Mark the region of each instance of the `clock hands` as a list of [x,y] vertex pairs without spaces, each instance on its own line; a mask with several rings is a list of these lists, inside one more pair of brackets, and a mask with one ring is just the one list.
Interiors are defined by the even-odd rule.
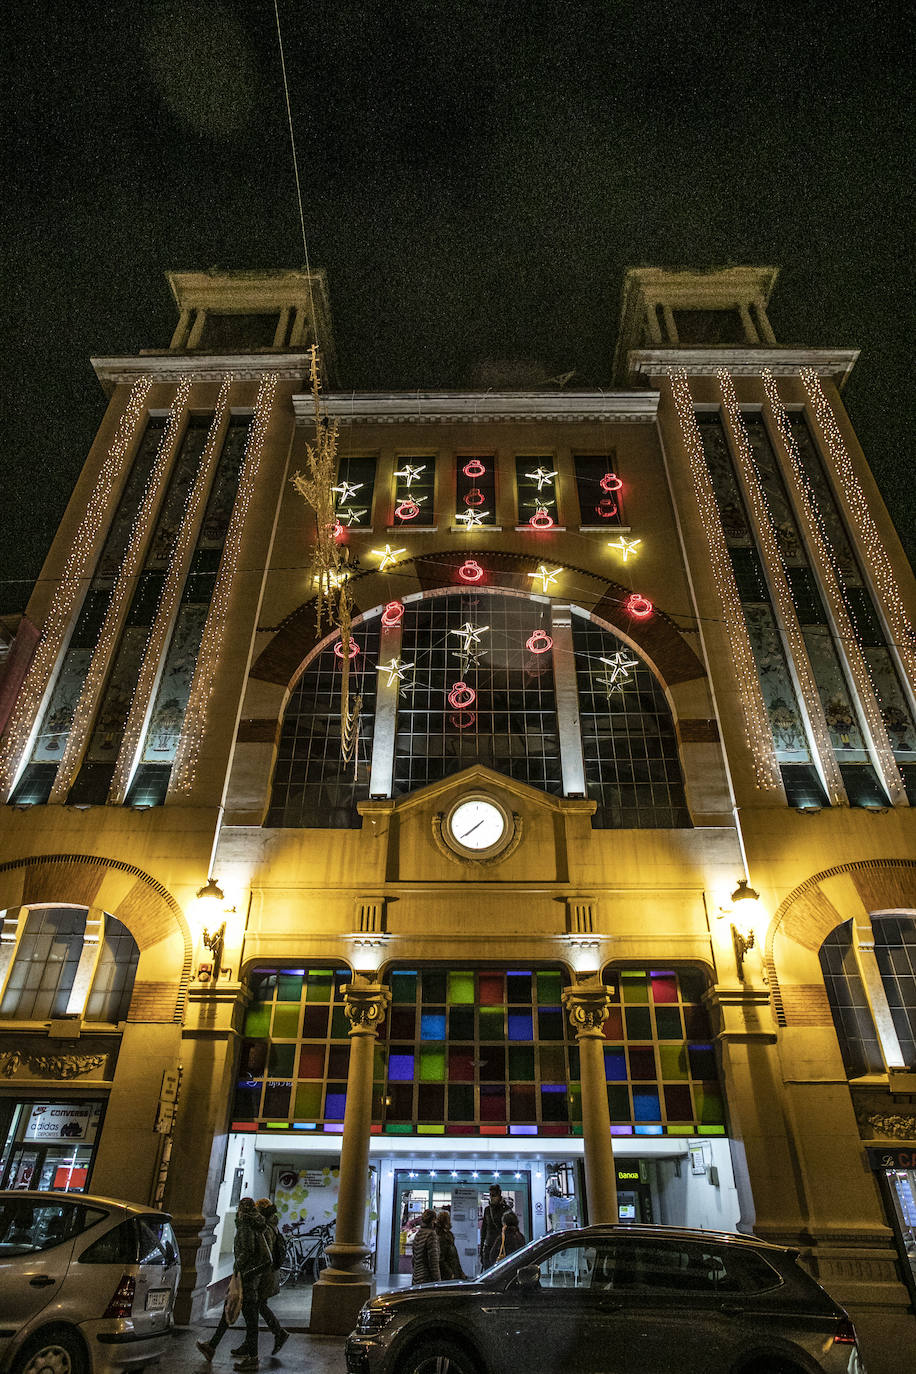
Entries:
[[458,837],[461,840],[466,840],[483,822],[484,818],[483,817],[475,823],[471,828]]

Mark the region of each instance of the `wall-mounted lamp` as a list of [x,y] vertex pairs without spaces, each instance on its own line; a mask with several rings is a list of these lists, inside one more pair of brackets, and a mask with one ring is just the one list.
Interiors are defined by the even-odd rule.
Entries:
[[755,947],[755,934],[752,929],[742,930],[732,923],[731,930],[735,954],[737,974],[739,979],[743,981],[743,965],[746,954]]
[[206,884],[197,891],[196,896],[199,901],[213,901],[222,902],[226,900],[223,892],[215,878],[211,876],[207,880]]
[[[218,979],[220,971],[225,938],[226,924],[225,920],[211,935],[205,927],[202,934],[202,941],[205,947],[210,950],[213,956],[213,962],[211,975],[214,981]],[[198,969],[198,977],[200,978],[201,969]]]
[[732,904],[739,901],[758,901],[760,894],[750,886],[748,878],[743,878],[738,881],[736,889],[731,895]]

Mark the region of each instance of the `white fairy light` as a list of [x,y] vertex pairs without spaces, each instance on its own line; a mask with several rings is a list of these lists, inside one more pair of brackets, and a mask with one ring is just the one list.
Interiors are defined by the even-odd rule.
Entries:
[[768,717],[736,582],[706,461],[685,368],[669,369],[668,377],[688,459],[702,526],[708,547],[711,568],[722,608],[724,625],[730,646],[738,698],[741,704],[746,738],[758,786],[763,790],[777,790],[782,784]]
[[539,578],[541,581],[541,593],[547,593],[562,571],[559,567],[549,571],[546,565],[542,563],[538,567],[536,571],[528,574],[530,578],[535,579]]
[[545,484],[553,485],[554,478],[558,475],[558,471],[549,471],[540,464],[534,472],[523,474],[527,477],[537,481],[537,488],[539,494]]
[[642,538],[631,539],[621,535],[619,538],[608,542],[608,547],[616,549],[622,554],[623,562],[626,563],[631,556],[635,556],[636,550],[642,543]]
[[386,544],[384,550],[370,550],[371,554],[379,558],[380,560],[378,571],[384,571],[389,567],[396,563],[399,556],[406,553],[406,548],[394,549],[393,551],[390,544]]
[[115,650],[136,585],[136,579],[142,568],[148,541],[176,454],[191,387],[191,378],[185,375],[178,384],[145,489],[131,527],[126,550],[116,577],[106,612],[78,698],[67,739],[49,795],[49,803],[56,804],[64,802],[72,785],[89,737]]
[[234,376],[230,372],[222,379],[213,416],[195,479],[186,500],[181,525],[169,562],[168,570],[147,640],[133,693],[113,776],[110,799],[113,804],[122,804],[126,797],[143,733],[143,728],[186,578],[189,559],[193,552],[222,444],[229,408],[229,398]]
[[718,368],[717,373],[724,407],[731,430],[739,474],[747,491],[756,523],[764,565],[768,573],[775,607],[788,642],[818,757],[833,805],[842,804],[844,789],[817,684],[811,665],[770,510],[762,488],[732,379],[726,368]]
[[227,629],[229,604],[238,566],[248,511],[255,488],[278,379],[277,373],[264,373],[261,378],[238,488],[214,591],[204,628],[170,780],[169,793],[190,793],[195,782],[197,761],[206,726],[208,706],[216,682]]
[[916,632],[909,617],[885,546],[869,509],[868,503],[830,405],[816,372],[810,368],[803,368],[800,375],[838,477],[872,580],[889,615],[895,644],[910,682],[916,685]]
[[86,579],[98,553],[98,540],[111,515],[110,507],[113,493],[122,475],[126,459],[146,412],[146,401],[153,382],[152,376],[144,375],[136,379],[132,386],[113,441],[106,456],[69,551],[42,628],[41,636],[14,706],[0,752],[0,800],[7,800],[16,780],[44,696],[67,634],[79,610]]

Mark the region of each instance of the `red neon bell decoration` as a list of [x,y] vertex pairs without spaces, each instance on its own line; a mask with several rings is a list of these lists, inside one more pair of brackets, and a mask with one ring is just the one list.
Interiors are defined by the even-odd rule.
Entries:
[[554,519],[545,508],[538,507],[529,520],[529,525],[537,529],[547,529],[554,526]]
[[526,647],[534,654],[539,655],[547,652],[553,647],[553,639],[542,629],[537,627],[526,641]]
[[470,490],[464,497],[465,504],[474,507],[482,505],[485,499],[484,494],[476,487]]
[[397,626],[401,621],[404,614],[404,607],[402,603],[398,601],[393,601],[386,604],[381,619],[382,626],[389,629]]
[[419,506],[412,500],[408,498],[399,503],[395,510],[395,516],[399,519],[407,521],[415,519],[419,512]]
[[618,505],[611,497],[604,497],[597,505],[595,509],[598,516],[604,519],[609,519],[616,515],[618,511]]
[[[360,653],[360,646],[353,640],[351,640],[349,650],[349,659],[352,660]],[[338,640],[335,644],[334,649],[335,654],[338,658],[343,659],[343,646],[342,641]]]
[[483,578],[484,572],[483,568],[473,559],[468,559],[459,566],[457,570],[458,575],[461,580],[467,583],[477,583]]
[[341,522],[336,520],[331,527],[331,534],[334,539],[339,539],[342,535],[344,531],[344,527]]
[[476,717],[475,713],[466,711],[459,713],[453,713],[450,717],[450,721],[455,728],[461,730],[465,730],[473,726],[476,721]]
[[486,469],[483,463],[479,459],[473,458],[462,469],[464,475],[470,478],[477,478],[485,474]]
[[623,484],[620,478],[613,472],[608,472],[600,479],[599,484],[602,490],[609,493],[620,490]]
[[653,604],[647,597],[634,593],[625,600],[624,608],[630,615],[637,619],[646,619],[652,614],[654,609]]
[[451,706],[457,711],[464,711],[476,701],[476,691],[464,682],[459,680],[448,693],[448,700]]

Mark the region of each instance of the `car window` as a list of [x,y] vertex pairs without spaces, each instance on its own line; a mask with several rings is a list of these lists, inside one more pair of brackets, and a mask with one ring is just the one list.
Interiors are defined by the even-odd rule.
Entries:
[[137,1238],[136,1225],[134,1219],[128,1219],[110,1229],[103,1234],[79,1256],[79,1264],[114,1264],[129,1265],[137,1262]]
[[615,1247],[612,1242],[604,1243],[570,1244],[552,1252],[539,1263],[540,1284],[542,1288],[588,1288],[592,1286],[606,1286],[607,1275],[613,1272]]
[[6,1256],[44,1251],[69,1241],[108,1215],[102,1210],[58,1200],[46,1201],[7,1197],[0,1200],[0,1255]]
[[625,1248],[629,1251],[634,1290],[702,1295],[736,1294],[759,1291],[776,1286],[780,1281],[775,1271],[759,1256],[740,1247],[710,1243],[657,1243],[640,1240]]
[[139,1239],[140,1243],[139,1260],[141,1264],[157,1265],[166,1267],[175,1263],[177,1259],[177,1243],[170,1224],[163,1219],[155,1216],[145,1216],[138,1219]]

